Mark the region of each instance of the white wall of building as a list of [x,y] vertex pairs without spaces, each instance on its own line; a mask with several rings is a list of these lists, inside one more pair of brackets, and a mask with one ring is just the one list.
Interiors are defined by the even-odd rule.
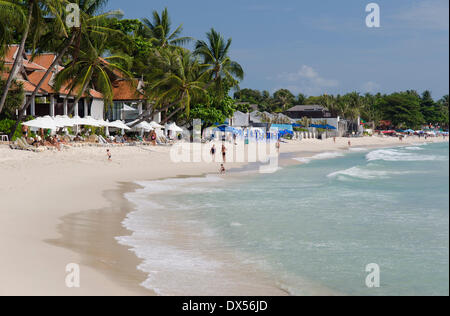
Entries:
[[94,99],[92,100],[91,111],[91,117],[95,118],[93,119],[102,120],[104,117],[104,104],[103,100],[99,99]]

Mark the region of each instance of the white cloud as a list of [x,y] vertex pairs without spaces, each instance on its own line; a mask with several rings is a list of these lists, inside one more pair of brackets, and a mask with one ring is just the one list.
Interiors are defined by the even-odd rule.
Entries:
[[325,93],[325,89],[339,86],[339,81],[332,79],[327,79],[323,77],[313,68],[304,64],[298,71],[294,72],[285,72],[277,75],[275,79],[280,83],[286,83],[285,88],[291,89],[290,90],[295,93],[299,93],[302,92],[310,95],[314,94],[318,94]]
[[422,29],[428,29],[448,31],[449,29],[449,4],[448,0],[423,0],[419,2],[421,3],[416,3],[411,7],[403,11],[395,16],[394,18],[398,19],[400,22],[405,23],[409,26],[416,27]]

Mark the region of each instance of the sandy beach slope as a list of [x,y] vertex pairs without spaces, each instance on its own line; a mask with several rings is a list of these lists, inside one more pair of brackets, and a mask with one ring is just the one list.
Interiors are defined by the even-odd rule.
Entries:
[[[151,295],[155,294],[138,285],[145,280],[145,275],[137,271],[138,259],[124,247],[117,244],[113,237],[126,234],[120,223],[131,206],[123,204],[123,200],[115,195],[134,189],[128,184],[135,181],[159,179],[171,177],[199,175],[218,172],[218,164],[192,163],[174,163],[170,161],[169,147],[130,147],[112,148],[113,162],[107,162],[105,149],[96,147],[73,148],[60,152],[50,152],[36,153],[10,150],[7,146],[0,144],[0,295]],[[348,149],[348,139],[338,139],[336,144],[330,139],[325,141],[313,140],[296,141],[282,145],[282,152],[303,155],[322,152]],[[423,142],[417,138],[405,139],[402,144],[395,138],[366,137],[352,140],[352,147],[384,147]],[[81,268],[81,288],[66,288],[66,266],[70,263],[79,263]],[[227,164],[228,168],[240,167],[244,164]],[[428,138],[428,142],[439,141]],[[93,227],[102,227],[105,229],[93,229]]]

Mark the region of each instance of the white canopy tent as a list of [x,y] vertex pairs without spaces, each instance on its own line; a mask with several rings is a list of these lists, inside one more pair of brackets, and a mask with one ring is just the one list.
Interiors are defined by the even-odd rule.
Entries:
[[165,127],[159,124],[154,121],[150,122],[152,123],[149,123],[152,128],[155,129],[162,129]]
[[62,128],[66,127],[70,127],[74,126],[72,119],[67,116],[68,115],[64,115],[62,116],[58,116],[54,117],[54,119],[56,126]]
[[122,121],[118,120],[110,123],[109,122],[109,127],[110,127],[126,130],[130,130],[130,127],[123,123]]
[[39,117],[33,120],[26,122],[22,124],[31,128],[43,129],[47,129],[56,130],[58,127],[55,123],[54,119],[49,116],[44,116],[46,117]]
[[[154,130],[154,129],[150,123],[143,121],[145,122],[140,122],[140,123],[134,126],[133,126],[132,130],[133,130],[137,131],[135,130],[148,131],[146,132],[150,131]],[[129,123],[126,125],[130,126],[136,123],[138,121],[136,120],[134,121]]]
[[173,124],[166,125],[165,129],[167,130],[165,131],[181,132],[183,132],[183,129],[177,126],[176,123],[171,123]]
[[100,121],[99,121],[95,119],[90,116],[87,116],[85,117],[81,119],[81,120],[85,123],[81,125],[84,125],[98,127],[100,127]]

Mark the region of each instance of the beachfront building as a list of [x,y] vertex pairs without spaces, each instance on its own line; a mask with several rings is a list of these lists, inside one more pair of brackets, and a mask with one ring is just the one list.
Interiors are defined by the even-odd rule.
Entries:
[[111,121],[120,120],[124,120],[128,122],[134,121],[144,111],[145,99],[143,92],[143,88],[144,84],[142,80],[126,80],[118,76],[112,83],[113,89],[113,103],[112,107],[108,109],[106,117]]
[[325,107],[318,105],[297,105],[287,110],[285,113],[288,117],[295,120],[299,120],[305,117],[309,118],[318,119],[331,118],[332,116],[330,112]]
[[251,126],[250,125],[250,118],[249,114],[238,111],[235,111],[234,115],[233,116],[230,120],[230,126],[235,127],[242,127],[242,128]]
[[318,105],[298,105],[288,109],[285,113],[285,115],[294,121],[300,121],[305,118],[308,118],[312,124],[324,125],[328,125],[332,126],[336,129],[333,136],[342,136],[346,134],[348,130],[349,123],[345,120],[341,119],[339,116],[333,117],[330,111],[326,108],[322,106]]
[[[73,114],[81,117],[90,116],[99,119],[103,118],[104,112],[103,95],[98,91],[91,89],[83,95],[78,104],[74,105],[77,91],[69,91],[68,87],[63,87],[58,91],[55,90],[53,84],[54,78],[58,72],[65,68],[60,65],[56,65],[49,76],[44,81],[37,95],[31,102],[31,104],[26,114],[31,115],[36,117],[48,115],[52,117],[59,115],[66,115]],[[56,55],[52,53],[47,53],[35,56],[28,55],[24,53],[17,71],[14,76],[17,81],[23,84],[25,94],[24,103],[29,100],[36,87],[42,79],[49,68],[55,60]],[[18,53],[19,45],[11,45],[8,48],[4,61],[4,72],[1,74],[3,79],[7,78]]]
[[[105,111],[105,106],[103,100],[103,95],[98,91],[91,89],[84,94],[77,104],[74,103],[78,91],[69,91],[68,87],[63,87],[58,91],[55,90],[53,84],[54,78],[58,72],[64,69],[59,63],[52,69],[52,73],[45,80],[36,96],[32,101],[29,109],[26,114],[38,117],[48,115],[52,117],[59,115],[70,115],[82,117],[92,116],[95,119],[101,120],[107,118],[111,121],[120,120],[132,121],[140,114],[142,113],[145,102],[143,92],[143,80],[127,80],[118,72],[114,72],[113,77],[111,79],[113,87],[113,105],[109,110]],[[52,53],[46,53],[34,56],[28,55],[24,53],[22,57],[22,61],[14,77],[18,83],[23,84],[26,99],[24,100],[24,104],[28,100],[43,77],[56,58],[56,54]],[[4,70],[1,74],[1,78],[5,80],[8,76],[14,62],[17,57],[18,45],[11,45],[8,48],[4,61]]]

